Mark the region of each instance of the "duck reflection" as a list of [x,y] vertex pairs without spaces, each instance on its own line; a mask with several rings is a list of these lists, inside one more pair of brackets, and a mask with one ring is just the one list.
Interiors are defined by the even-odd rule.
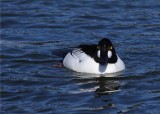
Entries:
[[[117,91],[121,91],[118,89],[120,88],[120,84],[118,80],[119,79],[122,77],[122,72],[118,72],[120,73],[107,74],[103,75],[105,74],[97,75],[99,74],[89,74],[79,73],[73,74],[79,77],[79,82],[81,79],[82,83],[86,83],[85,84],[89,82],[90,81],[94,82],[95,84],[96,82],[96,87],[94,87],[94,90],[92,87],[92,91],[96,91],[94,92],[97,94],[110,94]],[[91,92],[91,90],[89,90],[88,87],[86,91],[86,89],[83,89],[84,92],[89,91]]]
[[98,94],[105,94],[103,93],[107,94],[111,94],[110,93],[118,91],[118,90],[120,86],[119,82],[114,80],[114,78],[103,77],[99,77],[98,79],[97,77],[97,83],[98,81],[97,85],[98,83],[97,89],[94,91]]

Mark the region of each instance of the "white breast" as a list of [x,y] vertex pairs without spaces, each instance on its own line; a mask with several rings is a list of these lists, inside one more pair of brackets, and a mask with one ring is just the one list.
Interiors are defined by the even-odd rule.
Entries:
[[79,51],[75,51],[75,53],[73,50],[73,53],[68,53],[65,57],[63,61],[63,65],[67,68],[77,72],[90,73],[99,74],[112,73],[120,71],[125,69],[125,66],[122,60],[118,57],[118,59],[116,63],[115,64],[101,65],[98,63],[94,61],[95,60],[83,52]]

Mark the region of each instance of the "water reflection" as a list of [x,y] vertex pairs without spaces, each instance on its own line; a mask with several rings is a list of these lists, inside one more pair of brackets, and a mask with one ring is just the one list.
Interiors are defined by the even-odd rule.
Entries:
[[[114,92],[120,91],[119,89],[121,84],[120,83],[118,80],[122,77],[122,72],[117,72],[119,73],[105,74],[92,74],[78,73],[74,73],[75,76],[78,77],[78,82],[82,84],[83,85],[87,84],[88,86],[86,87],[85,85],[85,88],[81,89],[82,91],[80,92],[91,92],[91,91],[96,93],[97,95],[110,94]],[[89,86],[93,85],[92,86],[92,87]]]
[[101,77],[97,78],[97,80],[98,84],[97,82],[98,86],[98,88],[94,91],[98,94],[110,94],[110,93],[118,91],[118,90],[120,86],[119,82],[114,80],[111,80],[106,77]]

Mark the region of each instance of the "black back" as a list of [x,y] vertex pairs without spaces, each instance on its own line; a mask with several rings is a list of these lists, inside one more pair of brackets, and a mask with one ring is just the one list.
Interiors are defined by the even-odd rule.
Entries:
[[77,48],[79,48],[88,55],[92,58],[98,63],[99,63],[99,59],[97,55],[97,50],[98,52],[97,45],[81,45]]

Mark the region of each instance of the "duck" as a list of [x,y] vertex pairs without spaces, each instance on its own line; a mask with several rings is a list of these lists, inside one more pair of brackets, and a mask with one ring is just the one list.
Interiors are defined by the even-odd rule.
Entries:
[[120,58],[116,52],[116,51],[111,41],[107,38],[102,38],[99,42],[98,44],[94,44],[90,45],[82,44],[75,48],[71,51],[67,53],[63,60],[63,66],[71,70],[78,72],[84,73],[101,74],[114,73],[119,72],[125,70],[125,65],[123,61]]

